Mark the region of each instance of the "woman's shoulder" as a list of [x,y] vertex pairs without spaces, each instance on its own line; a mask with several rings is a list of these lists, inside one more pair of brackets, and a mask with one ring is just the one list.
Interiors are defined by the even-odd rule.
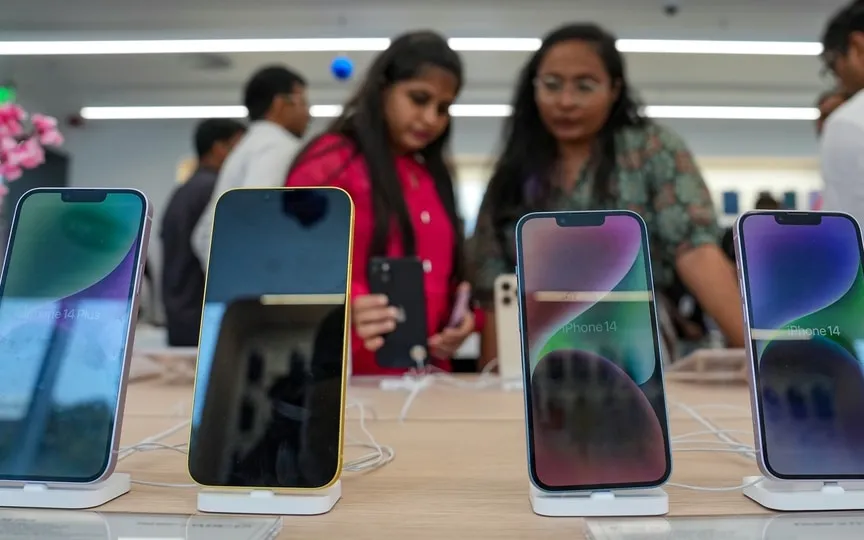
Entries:
[[687,148],[686,142],[678,133],[668,127],[648,119],[644,124],[625,128],[620,132],[620,137],[623,142],[624,149],[631,151],[640,150],[650,155],[664,150],[676,152]]
[[301,155],[301,161],[306,160],[315,159],[319,157],[340,157],[352,154],[355,150],[355,145],[349,138],[342,134],[338,133],[324,133],[316,137],[306,146]]
[[287,184],[291,185],[322,184],[338,183],[340,176],[345,172],[355,153],[355,145],[344,135],[332,133],[325,133],[312,140],[301,152],[297,157],[288,174]]

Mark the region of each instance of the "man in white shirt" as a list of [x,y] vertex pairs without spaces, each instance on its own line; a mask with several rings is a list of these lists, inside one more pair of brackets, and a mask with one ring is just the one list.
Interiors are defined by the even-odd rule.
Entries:
[[308,126],[310,117],[306,91],[306,82],[300,75],[282,66],[270,66],[257,71],[245,86],[244,101],[251,124],[245,136],[232,151],[221,168],[218,180],[207,208],[199,219],[192,236],[192,246],[196,255],[205,267],[209,256],[210,241],[215,205],[220,195],[230,189],[246,187],[276,187],[284,185],[289,166],[300,147],[300,141]]
[[856,1],[841,10],[829,21],[823,36],[823,59],[827,67],[835,76],[848,99],[830,115],[825,123],[821,141],[822,174],[824,185],[823,210],[847,212],[864,224],[864,90],[864,17],[864,2]]

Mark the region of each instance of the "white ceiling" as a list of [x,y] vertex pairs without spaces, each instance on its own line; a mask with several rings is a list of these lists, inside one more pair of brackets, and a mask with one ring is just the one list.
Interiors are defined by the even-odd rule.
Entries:
[[[825,21],[845,0],[679,0],[680,13],[672,18],[663,13],[663,0],[364,0],[0,0],[0,40],[313,37],[389,37],[411,28],[433,28],[451,37],[536,37],[564,21],[597,21],[624,38],[817,41]],[[195,55],[0,57],[0,79],[14,80],[23,99],[35,101],[57,114],[69,114],[86,105],[224,105],[237,103],[244,79],[263,63],[281,62],[295,67],[309,79],[312,103],[339,103],[350,92],[351,83],[336,82],[328,72],[332,53],[248,53],[227,55],[228,68],[216,70],[200,69],[207,58]],[[813,57],[782,57],[628,54],[629,76],[645,102],[652,104],[701,105],[809,106],[828,82],[819,78],[820,61]],[[468,85],[460,101],[466,103],[508,103],[513,80],[527,53],[464,52]],[[368,63],[373,53],[352,53],[359,74]]]

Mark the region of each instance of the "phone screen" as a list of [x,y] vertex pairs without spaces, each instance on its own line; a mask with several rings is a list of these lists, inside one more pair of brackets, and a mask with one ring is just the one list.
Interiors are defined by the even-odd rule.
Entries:
[[853,219],[841,214],[796,213],[756,213],[743,215],[738,225],[740,263],[745,287],[752,355],[755,360],[755,399],[763,464],[774,477],[794,479],[836,479],[864,477],[864,375],[861,364],[864,353],[864,275],[862,271],[862,241],[859,227]]
[[147,201],[140,192],[129,190],[72,190],[34,190],[21,197],[10,231],[10,240],[0,286],[0,409],[0,481],[88,482],[99,479],[110,466],[119,398],[133,314],[133,304],[147,214]]
[[205,294],[196,377],[188,467],[193,480],[204,486],[259,488],[323,488],[336,481],[341,470],[342,428],[344,416],[348,299],[353,207],[349,196],[342,190],[327,188],[296,188],[288,189],[241,189],[228,191],[219,198],[215,210]]
[[529,472],[536,487],[553,491],[652,486],[664,482],[670,473],[671,463],[655,309],[645,224],[635,213],[621,212],[576,212],[527,215],[517,227],[517,250],[529,451]]

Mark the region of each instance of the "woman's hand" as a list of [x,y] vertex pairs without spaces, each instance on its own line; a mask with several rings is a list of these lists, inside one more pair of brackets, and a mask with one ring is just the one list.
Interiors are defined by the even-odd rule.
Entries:
[[[458,326],[445,328],[443,331],[430,337],[428,341],[428,346],[432,355],[438,358],[446,359],[451,358],[468,337],[474,332],[475,326],[475,319],[472,311],[467,310]],[[459,288],[467,288],[471,286],[466,283],[462,283]]]
[[352,306],[352,320],[358,336],[364,341],[364,345],[367,350],[374,352],[381,348],[384,343],[384,335],[391,332],[395,329],[398,314],[396,308],[390,306],[388,299],[385,295],[364,295],[354,299]]

